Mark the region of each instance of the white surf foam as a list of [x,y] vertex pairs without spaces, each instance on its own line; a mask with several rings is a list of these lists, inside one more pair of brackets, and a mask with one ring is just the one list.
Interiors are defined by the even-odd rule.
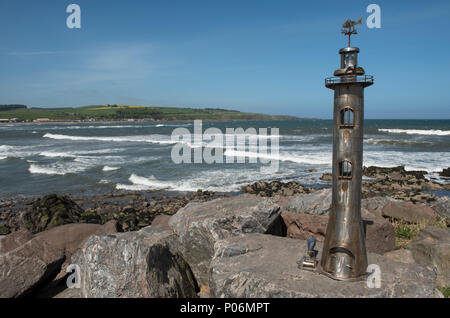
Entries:
[[450,135],[450,130],[444,130],[446,131],[440,130],[434,130],[430,129],[430,130],[409,129],[408,129],[378,129],[378,131],[383,132],[394,133],[398,134],[423,135],[434,135],[443,136]]
[[[161,127],[187,127],[192,125],[192,123],[188,123],[184,124],[158,124],[152,127],[158,127],[158,128]],[[149,126],[151,127],[153,126]]]
[[423,170],[431,173],[434,171],[442,171],[442,169],[448,167],[448,162],[443,158],[449,158],[450,154],[449,152],[412,152],[390,151],[372,151],[364,151],[364,158],[363,165],[368,166],[390,167],[404,165],[406,170]]
[[39,154],[42,156],[53,158],[57,158],[59,157],[66,158],[71,158],[76,157],[74,154],[66,152],[58,152],[44,151]]
[[63,175],[70,174],[77,174],[85,171],[97,165],[97,163],[95,162],[86,161],[80,160],[84,158],[77,157],[72,161],[57,161],[52,163],[46,164],[41,163],[37,162],[31,163],[29,168],[29,172],[33,174]]
[[4,145],[0,145],[0,156],[4,157],[15,158],[23,158],[27,157],[32,156],[38,153],[38,152],[31,150],[35,147],[27,146],[16,146]]
[[168,136],[160,135],[152,135],[144,136],[146,135],[136,136],[125,136],[107,137],[103,137],[97,136],[99,137],[81,136],[71,136],[67,135],[46,133],[43,137],[48,138],[59,140],[63,140],[86,141],[94,141],[117,142],[143,142],[159,144],[175,144],[179,142],[168,139]]
[[144,177],[133,174],[127,179],[133,184],[117,184],[115,189],[124,190],[136,191],[145,190],[155,190],[186,191],[196,191],[200,189],[217,192],[238,192],[242,186],[261,180],[288,179],[294,175],[296,171],[293,169],[285,168],[274,173],[261,172],[257,166],[256,168],[246,169],[209,170],[198,173],[191,177],[179,178],[176,180],[169,180],[165,181],[157,179],[153,175],[149,177]]
[[103,171],[107,172],[110,171],[115,171],[120,169],[120,167],[116,167],[104,166],[102,170]]
[[331,155],[328,153],[320,153],[300,155],[296,154],[281,152],[279,154],[263,153],[258,153],[246,151],[240,151],[229,149],[227,149],[224,154],[225,156],[232,157],[238,157],[253,158],[269,160],[287,161],[296,163],[305,164],[316,164],[320,165],[325,164],[330,164],[331,160]]
[[33,174],[37,174],[56,175],[65,175],[67,172],[62,171],[55,168],[40,166],[32,164],[31,164],[29,168],[29,172]]
[[195,191],[200,188],[194,186],[195,181],[192,179],[184,181],[162,181],[158,180],[153,176],[147,177],[143,177],[133,174],[129,177],[129,181],[133,184],[117,184],[116,189],[137,191],[144,190],[161,190],[184,191]]
[[431,142],[422,141],[406,140],[385,139],[371,138],[366,138],[368,139],[364,139],[364,142],[370,144],[379,145],[377,144],[384,145],[398,145],[402,146],[415,145],[423,145],[425,146],[434,144]]
[[128,128],[142,128],[146,126],[138,125],[105,125],[97,126],[93,125],[85,126],[80,125],[82,126],[77,126],[57,127],[53,128],[56,129],[103,129]]
[[0,160],[8,159],[7,158],[7,156],[0,156]]

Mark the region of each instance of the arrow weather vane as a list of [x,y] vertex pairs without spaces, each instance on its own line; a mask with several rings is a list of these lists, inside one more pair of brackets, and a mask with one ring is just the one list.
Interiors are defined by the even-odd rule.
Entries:
[[358,21],[353,21],[349,19],[346,20],[342,26],[343,28],[341,31],[342,34],[348,35],[348,47],[350,47],[350,42],[352,33],[353,34],[357,34],[356,25],[358,24],[362,24],[362,17],[361,15]]

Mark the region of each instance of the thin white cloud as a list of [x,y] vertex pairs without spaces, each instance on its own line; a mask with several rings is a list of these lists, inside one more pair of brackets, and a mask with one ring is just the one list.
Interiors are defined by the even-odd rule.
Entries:
[[32,51],[28,52],[11,52],[7,53],[7,55],[12,56],[34,56],[47,55],[64,54],[71,53],[68,51]]

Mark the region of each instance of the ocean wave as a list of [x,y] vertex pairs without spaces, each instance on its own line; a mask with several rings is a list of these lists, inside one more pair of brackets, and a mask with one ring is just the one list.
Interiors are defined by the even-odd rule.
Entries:
[[364,151],[364,158],[363,165],[368,166],[390,167],[404,165],[406,170],[422,170],[431,173],[434,171],[441,171],[443,169],[448,167],[448,163],[444,158],[448,158],[450,154],[449,152],[413,152],[391,151]]
[[412,145],[421,146],[429,146],[435,144],[431,142],[422,141],[404,140],[383,139],[372,138],[368,138],[363,140],[365,141],[363,142],[376,145],[380,144],[381,145],[396,145],[403,146],[401,145],[408,146]]
[[33,174],[61,175],[72,174],[78,174],[87,170],[96,165],[94,165],[88,162],[78,162],[74,161],[66,162],[58,161],[48,164],[43,164],[38,162],[34,162],[30,164],[28,171]]
[[151,127],[159,127],[157,128],[162,127],[185,127],[192,126],[192,123],[187,123],[185,124],[158,124],[154,126],[148,126]]
[[63,171],[56,168],[47,167],[31,164],[28,170],[32,174],[37,174],[56,175],[64,175],[68,173],[68,172]]
[[227,149],[224,154],[225,156],[234,157],[238,157],[253,158],[269,160],[280,161],[286,161],[303,164],[316,164],[321,165],[326,164],[330,164],[331,160],[331,154],[327,153],[320,153],[312,154],[300,155],[289,153],[282,153],[276,154],[266,153],[258,153],[246,151],[238,151],[230,149]]
[[117,128],[145,128],[145,126],[139,125],[109,125],[97,126],[93,125],[85,126],[81,125],[79,126],[75,126],[59,127],[55,127],[52,129],[107,129],[112,128],[110,129]]
[[0,156],[0,160],[8,159],[7,158],[7,156]]
[[130,184],[124,184],[120,183],[116,185],[116,189],[121,190],[139,191],[148,190],[155,190],[178,191],[184,192],[189,191],[196,191],[200,189],[217,192],[236,192],[240,191],[241,187],[257,181],[263,180],[267,181],[279,179],[288,180],[294,180],[296,169],[284,168],[274,173],[261,171],[257,166],[256,168],[246,169],[209,170],[198,173],[191,177],[179,178],[176,180],[168,180],[164,181],[156,178],[152,175],[148,177],[144,177],[133,174],[129,177]]
[[79,150],[70,152],[70,154],[77,155],[90,155],[105,154],[109,154],[113,153],[122,152],[126,149],[124,148],[104,148],[106,149],[87,150]]
[[378,131],[383,132],[393,133],[400,134],[421,135],[432,135],[445,136],[450,135],[450,130],[444,130],[446,131],[440,130],[436,130],[430,129],[430,130],[410,129],[378,129]]
[[133,184],[117,184],[115,189],[122,190],[138,191],[149,190],[164,190],[179,191],[183,192],[188,191],[195,191],[198,189],[202,189],[212,191],[238,191],[235,186],[231,188],[221,187],[215,187],[208,183],[212,180],[194,178],[186,180],[172,181],[162,181],[157,179],[153,176],[147,177],[143,177],[133,174],[129,177],[129,181]]
[[66,152],[58,152],[44,151],[39,154],[42,156],[53,158],[57,158],[59,157],[66,158],[72,158],[76,157],[74,154]]
[[175,181],[162,181],[157,179],[153,176],[147,177],[143,177],[133,174],[129,177],[129,181],[133,184],[117,184],[115,189],[122,190],[140,191],[145,190],[161,190],[184,191],[195,191],[200,188],[202,189],[214,191],[227,191],[222,187],[219,188],[208,186],[208,180],[203,179],[202,186],[197,182],[201,180],[195,178],[187,180]]
[[[195,139],[195,135],[192,136],[191,142],[183,140],[172,140],[170,136],[166,135],[157,135],[125,136],[104,137],[98,136],[74,136],[59,134],[46,133],[43,137],[52,139],[61,140],[86,141],[93,141],[116,142],[143,142],[159,144],[166,145],[171,145],[180,143],[185,144],[191,148],[211,147],[210,142],[212,141],[205,141],[197,142]],[[225,137],[222,144],[212,146],[218,148],[223,148],[225,147],[224,143],[226,142],[226,136],[239,136],[237,135],[222,135]],[[259,136],[258,134],[258,139],[267,139],[278,138],[278,136]],[[241,141],[236,144],[245,144],[245,140],[243,138]],[[248,137],[246,140],[249,141]]]
[[89,136],[71,136],[67,135],[46,133],[43,137],[48,138],[59,140],[87,141],[93,141],[116,142],[143,142],[159,144],[175,144],[179,142],[166,139],[169,137],[163,135],[133,136],[127,136],[107,137],[103,137],[97,136],[93,137]]
[[120,167],[116,167],[104,166],[102,170],[103,171],[107,172],[110,171],[115,171],[120,169]]
[[10,158],[23,158],[27,157],[32,156],[38,153],[37,151],[30,150],[34,148],[35,147],[29,146],[16,146],[4,145],[0,145],[0,156]]

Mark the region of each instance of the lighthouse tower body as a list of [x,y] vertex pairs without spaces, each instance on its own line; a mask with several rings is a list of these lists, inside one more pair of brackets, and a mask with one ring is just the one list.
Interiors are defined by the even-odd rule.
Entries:
[[363,140],[364,104],[364,88],[373,84],[373,77],[365,74],[364,69],[357,65],[359,48],[349,46],[340,50],[341,58],[341,67],[334,72],[334,77],[326,78],[325,83],[326,87],[334,90],[333,141],[332,176],[332,202],[330,216],[320,262],[319,270],[324,274],[338,280],[358,280],[366,274],[367,264],[367,258],[364,229],[361,216],[361,197],[362,175]]

